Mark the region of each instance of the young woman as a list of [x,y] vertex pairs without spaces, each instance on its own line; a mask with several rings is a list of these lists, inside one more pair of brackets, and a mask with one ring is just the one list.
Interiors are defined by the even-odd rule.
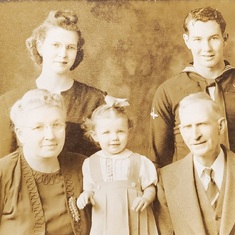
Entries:
[[65,132],[66,110],[61,96],[57,94],[52,94],[46,90],[37,89],[29,91],[19,100],[12,107],[10,116],[13,123],[15,131],[21,146],[18,150],[0,159],[0,234],[16,235],[33,235],[39,234],[56,235],[63,234],[70,235],[81,234],[85,235],[89,234],[90,226],[90,214],[88,210],[81,211],[75,210],[73,201],[82,192],[82,176],[81,169],[84,158],[83,155],[62,151],[65,139]]
[[144,156],[134,153],[126,148],[130,131],[132,124],[125,112],[124,107],[128,102],[112,99],[110,101],[109,96],[106,96],[107,103],[97,108],[93,113],[90,119],[85,122],[87,133],[102,149],[85,160],[83,166],[83,185],[84,191],[77,200],[77,205],[79,209],[83,209],[90,201],[92,204],[92,220],[91,235],[103,234],[122,235],[134,234],[149,235],[156,235],[158,234],[151,206],[156,194],[155,187],[157,180],[157,174],[154,166],[152,162]]
[[62,11],[51,11],[45,21],[34,30],[30,38],[26,39],[26,44],[31,57],[36,64],[41,66],[41,73],[37,79],[32,83],[25,82],[20,88],[9,92],[0,97],[0,131],[5,134],[0,136],[0,157],[1,157],[15,150],[17,145],[15,136],[10,127],[9,109],[16,100],[21,97],[24,93],[30,89],[39,88],[46,89],[54,93],[62,94],[67,110],[67,121],[65,147],[70,151],[74,152],[78,152],[89,155],[97,150],[93,144],[86,139],[80,125],[86,117],[90,115],[94,109],[104,102],[105,93],[95,88],[79,82],[71,78],[71,71],[77,67],[83,59],[83,51],[82,47],[84,43],[81,33],[78,26],[78,16],[72,11],[64,10]]

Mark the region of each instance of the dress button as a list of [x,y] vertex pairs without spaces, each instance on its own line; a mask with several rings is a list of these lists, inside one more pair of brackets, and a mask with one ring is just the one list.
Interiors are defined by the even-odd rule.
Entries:
[[134,188],[136,185],[136,183],[132,182],[131,184],[132,185],[130,186]]

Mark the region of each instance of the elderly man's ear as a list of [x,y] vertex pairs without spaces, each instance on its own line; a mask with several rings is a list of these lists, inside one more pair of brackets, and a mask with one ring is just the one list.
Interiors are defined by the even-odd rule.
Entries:
[[227,123],[226,119],[222,117],[223,118],[218,119],[219,129],[220,134],[223,134],[224,133],[226,129]]

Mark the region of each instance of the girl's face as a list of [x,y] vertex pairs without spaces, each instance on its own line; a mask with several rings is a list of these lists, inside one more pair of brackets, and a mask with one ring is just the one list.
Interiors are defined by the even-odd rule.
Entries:
[[39,54],[42,56],[43,60],[42,64],[43,68],[49,71],[52,71],[57,74],[66,74],[70,69],[74,63],[77,53],[78,36],[76,32],[63,29],[59,27],[55,27],[48,30],[45,38],[43,42],[38,42],[37,47]]
[[50,158],[57,157],[62,150],[64,145],[65,137],[65,118],[60,108],[48,106],[44,106],[42,107],[36,108],[30,111],[30,113],[25,114],[22,118],[21,124],[18,129],[16,129],[17,136],[21,143],[23,147],[23,151],[26,153],[32,158],[38,159],[43,158]]
[[123,117],[115,117],[113,118],[103,118],[95,120],[95,129],[93,135],[93,139],[100,144],[101,149],[107,154],[110,155],[121,153],[125,148],[128,140],[129,133],[128,122],[127,118]]

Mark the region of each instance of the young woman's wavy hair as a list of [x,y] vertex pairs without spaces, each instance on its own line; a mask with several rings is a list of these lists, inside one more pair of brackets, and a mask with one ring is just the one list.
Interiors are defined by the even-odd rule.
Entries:
[[53,10],[55,11],[50,11],[49,15],[43,23],[33,30],[32,34],[26,41],[26,46],[30,55],[31,59],[38,65],[42,64],[42,57],[39,53],[37,49],[37,42],[39,41],[43,42],[46,37],[46,34],[48,30],[54,27],[59,27],[68,30],[76,32],[78,36],[77,54],[74,63],[70,69],[70,70],[74,70],[80,63],[83,60],[84,54],[82,47],[83,46],[85,41],[84,40],[81,35],[81,30],[80,32],[77,22],[78,24],[78,18],[75,12],[70,10]]

